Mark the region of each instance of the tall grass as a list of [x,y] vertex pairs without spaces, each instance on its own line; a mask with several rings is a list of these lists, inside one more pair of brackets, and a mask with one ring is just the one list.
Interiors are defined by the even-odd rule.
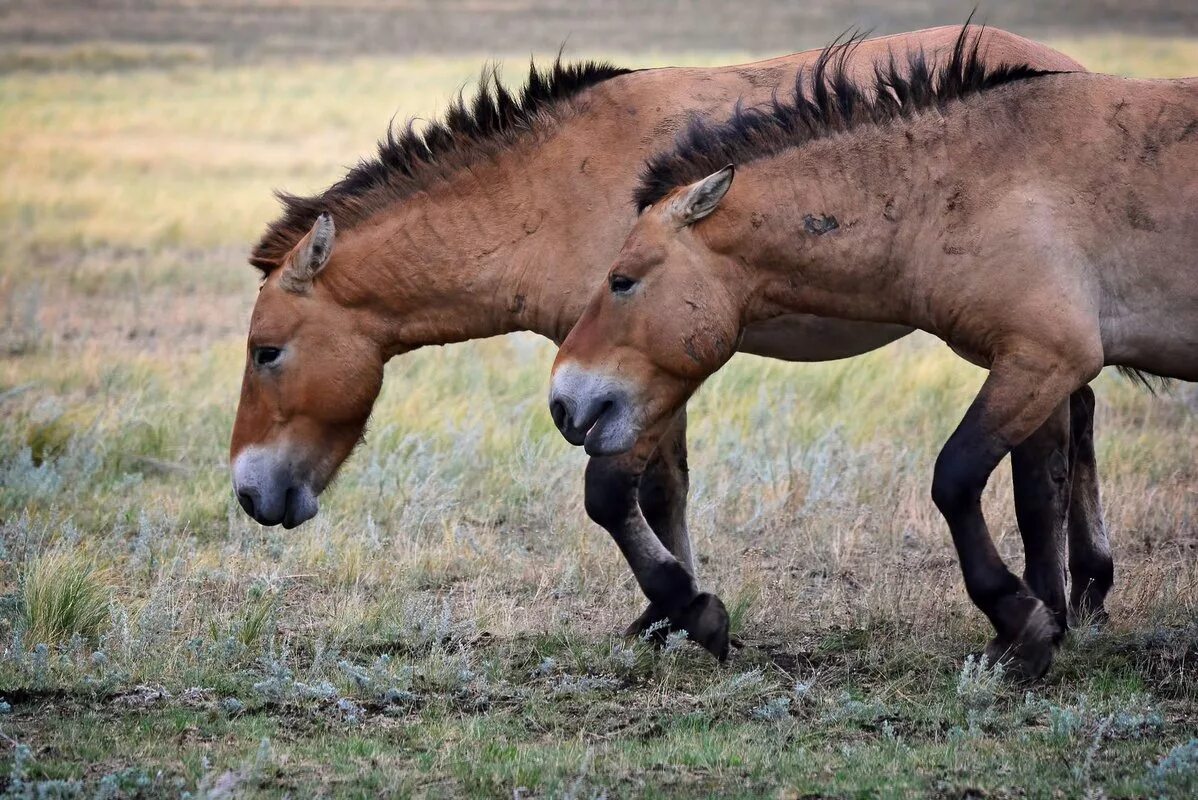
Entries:
[[25,568],[21,581],[21,592],[24,638],[32,644],[61,644],[78,635],[95,640],[109,621],[111,591],[105,570],[98,568],[93,559],[77,549],[59,548],[34,557]]

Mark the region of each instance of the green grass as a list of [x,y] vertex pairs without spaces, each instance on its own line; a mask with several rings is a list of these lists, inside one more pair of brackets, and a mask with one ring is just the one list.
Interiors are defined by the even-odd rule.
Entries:
[[[239,795],[637,797],[968,796],[1193,796],[1195,750],[1198,565],[1194,558],[1198,512],[1198,396],[1188,386],[1155,398],[1110,375],[1099,379],[1098,452],[1118,572],[1108,628],[1074,632],[1046,681],[1028,689],[977,671],[966,658],[986,644],[987,626],[964,595],[946,531],[927,494],[934,455],[984,377],[925,336],[849,362],[798,366],[738,356],[693,402],[691,521],[703,582],[722,595],[746,644],[723,669],[684,642],[662,652],[615,635],[641,610],[641,598],[614,546],[581,511],[582,453],[563,444],[543,408],[552,348],[523,335],[410,354],[390,364],[367,442],[348,464],[313,523],[291,532],[253,526],[232,501],[225,460],[256,277],[243,256],[275,208],[269,188],[316,189],[369,149],[394,112],[433,114],[480,66],[475,58],[197,68],[182,50],[145,57],[131,49],[116,56],[65,53],[0,77],[0,447],[0,703],[0,792],[36,791],[39,780],[115,796]],[[1094,68],[1145,75],[1198,73],[1198,44],[1110,37],[1061,44]],[[1018,567],[1020,547],[1004,468],[984,500],[1002,552]],[[674,58],[675,64],[737,60],[732,55]]]

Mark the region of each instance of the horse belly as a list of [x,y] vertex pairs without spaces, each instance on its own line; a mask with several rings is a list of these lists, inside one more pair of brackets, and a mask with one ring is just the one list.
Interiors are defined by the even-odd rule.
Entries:
[[834,360],[859,355],[876,349],[912,332],[912,328],[899,325],[833,319],[801,314],[789,314],[754,324],[746,327],[739,351],[761,356],[796,362],[813,362]]
[[[1138,315],[1131,319],[1121,319],[1117,325],[1108,320],[1103,327],[1104,356],[1107,364],[1130,367],[1163,377],[1198,382],[1198,313],[1191,309],[1188,313],[1179,309],[1161,309],[1158,313]],[[1198,308],[1198,298],[1194,298],[1194,308]]]

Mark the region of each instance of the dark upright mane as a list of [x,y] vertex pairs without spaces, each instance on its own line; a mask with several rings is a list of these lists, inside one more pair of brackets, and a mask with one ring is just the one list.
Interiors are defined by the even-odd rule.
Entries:
[[719,125],[696,119],[679,137],[674,149],[652,156],[643,170],[633,198],[639,211],[651,205],[676,188],[700,180],[731,163],[739,165],[776,154],[809,141],[868,124],[880,124],[932,108],[941,108],[950,102],[1006,84],[1052,73],[1023,64],[986,67],[979,56],[984,27],[970,44],[968,21],[954,44],[950,59],[941,68],[928,64],[922,51],[908,54],[905,75],[892,54],[888,62],[875,64],[872,86],[857,85],[848,75],[847,61],[863,37],[854,36],[826,47],[811,70],[809,83],[804,69],[799,70],[790,102],[775,100],[767,106],[747,109],[738,106],[730,120]]
[[585,89],[632,70],[592,61],[564,65],[559,56],[547,70],[530,63],[528,82],[518,95],[501,86],[496,68],[484,69],[475,98],[467,104],[460,93],[442,118],[417,131],[412,120],[400,129],[389,128],[375,158],[361,161],[345,177],[316,196],[306,197],[277,193],[284,207],[283,215],[271,224],[250,257],[250,263],[269,274],[312,226],[321,211],[330,211],[339,230],[348,229],[386,206],[426,187],[433,180],[510,144],[514,137],[529,130],[537,117],[561,101],[574,97]]

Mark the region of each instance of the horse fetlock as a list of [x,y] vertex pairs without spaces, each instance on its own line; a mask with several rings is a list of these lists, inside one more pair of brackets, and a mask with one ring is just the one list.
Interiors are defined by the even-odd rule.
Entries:
[[1095,548],[1083,549],[1079,547],[1072,550],[1070,561],[1070,572],[1072,576],[1072,587],[1070,600],[1071,612],[1076,616],[1102,612],[1105,598],[1114,584],[1114,563],[1109,551],[1104,548]]
[[727,659],[730,642],[730,619],[724,604],[715,594],[701,593],[679,613],[671,616],[671,621],[676,629],[682,629],[688,633],[688,637],[706,649],[722,662]]
[[999,611],[1002,622],[998,635],[987,647],[985,653],[990,662],[1003,663],[1008,675],[1018,680],[1036,680],[1044,675],[1051,664],[1054,652],[1063,635],[1059,625],[1045,604],[1037,598],[1026,595],[1006,598]]
[[1065,592],[1065,575],[1058,570],[1035,570],[1029,569],[1024,576],[1025,581],[1039,599],[1043,601],[1054,618],[1059,630],[1058,639],[1063,638],[1068,625],[1069,607]]
[[1075,579],[1075,594],[1084,591],[1104,597],[1113,585],[1114,579],[1114,564],[1113,559],[1108,550],[1092,548],[1089,552],[1075,553],[1071,559],[1070,570]]
[[661,610],[672,619],[689,605],[698,594],[698,585],[693,575],[682,562],[671,556],[654,563],[636,576],[651,604]]
[[640,638],[652,629],[649,640],[658,645],[664,644],[670,631],[669,619],[667,614],[651,602],[644,611],[626,628],[624,636],[628,638]]

